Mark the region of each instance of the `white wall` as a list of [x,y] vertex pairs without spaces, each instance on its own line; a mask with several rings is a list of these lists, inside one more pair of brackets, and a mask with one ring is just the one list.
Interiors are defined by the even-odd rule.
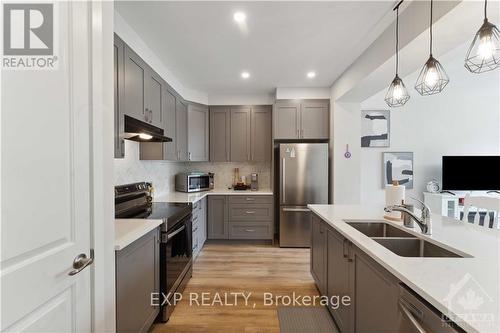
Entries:
[[208,104],[211,105],[272,105],[275,101],[275,97],[273,93],[249,94],[216,94],[210,93],[208,96]]
[[[405,106],[391,109],[391,119],[390,148],[360,148],[361,203],[384,203],[384,192],[382,188],[382,151],[414,151],[414,189],[407,192],[407,196],[421,197],[427,182],[433,179],[441,180],[441,156],[449,155],[500,154],[500,70],[479,75],[469,73],[463,66],[463,61],[468,45],[464,44],[439,59],[450,77],[450,82],[441,94],[422,97],[413,88],[418,72],[413,73],[403,79],[412,96]],[[389,109],[383,100],[387,91],[383,90],[361,103],[361,109]],[[360,115],[358,110],[355,121],[360,123]]]
[[276,90],[276,99],[330,99],[331,92],[329,87],[322,87],[312,88],[304,87],[306,88],[294,87],[277,87]]

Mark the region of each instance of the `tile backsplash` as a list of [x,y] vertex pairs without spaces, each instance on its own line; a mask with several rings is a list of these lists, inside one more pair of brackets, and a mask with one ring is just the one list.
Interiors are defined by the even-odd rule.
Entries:
[[155,188],[156,195],[161,195],[175,191],[175,174],[182,172],[190,172],[194,171],[211,172],[215,172],[215,187],[219,189],[224,189],[232,185],[234,168],[239,168],[240,176],[246,176],[249,182],[249,175],[254,172],[258,173],[259,177],[259,188],[263,189],[267,189],[271,187],[271,162],[252,162],[246,163],[224,162],[180,162],[158,161],[143,161],[139,160],[139,143],[127,140],[125,140],[125,159],[114,159],[114,181],[115,185],[120,185],[129,183],[145,181],[152,182]]

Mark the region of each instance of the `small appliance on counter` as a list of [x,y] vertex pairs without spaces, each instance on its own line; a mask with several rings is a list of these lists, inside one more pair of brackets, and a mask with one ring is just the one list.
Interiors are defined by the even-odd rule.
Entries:
[[211,190],[214,188],[214,173],[190,172],[192,173],[180,173],[176,175],[175,180],[175,187],[176,191],[189,193],[193,192],[197,192]]
[[239,169],[240,168],[236,168],[234,169],[233,184],[233,190],[247,190],[250,188],[249,187],[246,183],[246,176],[241,176],[240,178]]
[[250,186],[252,191],[257,191],[258,189],[258,174],[256,173],[252,173],[251,176],[251,184]]

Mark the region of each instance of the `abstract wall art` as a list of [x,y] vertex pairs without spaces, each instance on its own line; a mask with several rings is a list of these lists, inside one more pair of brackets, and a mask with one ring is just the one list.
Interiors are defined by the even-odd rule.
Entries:
[[387,110],[361,110],[361,147],[390,147],[390,112]]
[[400,185],[404,185],[406,189],[413,189],[413,152],[384,152],[383,155],[383,189],[386,185],[390,185],[394,181],[398,181]]

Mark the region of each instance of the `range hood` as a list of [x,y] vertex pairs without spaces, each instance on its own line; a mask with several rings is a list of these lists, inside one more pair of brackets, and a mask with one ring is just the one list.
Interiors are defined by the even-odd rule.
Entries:
[[129,140],[141,142],[170,142],[173,140],[171,138],[164,136],[164,130],[160,128],[126,115],[124,117],[124,134],[123,138]]

